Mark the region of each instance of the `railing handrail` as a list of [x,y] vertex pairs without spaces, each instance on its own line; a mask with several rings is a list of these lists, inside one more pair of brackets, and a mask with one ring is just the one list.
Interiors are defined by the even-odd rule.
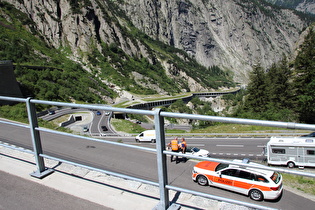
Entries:
[[[202,160],[210,160],[223,163],[245,166],[246,164],[219,159],[198,157],[190,155],[170,152],[166,150],[164,127],[164,117],[170,117],[190,119],[209,121],[230,123],[256,125],[273,127],[277,127],[293,129],[315,130],[315,125],[285,122],[280,122],[260,120],[245,119],[222,117],[214,116],[198,115],[181,113],[163,112],[159,109],[153,111],[149,110],[145,110],[122,108],[118,108],[107,106],[98,105],[78,104],[39,100],[28,98],[27,99],[10,97],[0,96],[0,100],[4,100],[27,103],[28,113],[30,123],[29,126],[7,121],[0,121],[0,123],[5,123],[30,128],[32,136],[34,154],[38,170],[32,175],[36,177],[42,177],[47,175],[52,172],[51,170],[46,168],[44,164],[43,158],[57,159],[62,162],[69,162],[69,161],[46,155],[42,151],[39,131],[43,131],[58,134],[79,138],[92,141],[96,141],[109,144],[154,152],[157,154],[158,170],[159,183],[120,174],[72,162],[70,163],[72,164],[98,171],[100,171],[117,176],[159,186],[160,190],[160,201],[159,208],[166,209],[169,207],[169,201],[168,190],[171,189],[188,192],[192,194],[199,195],[233,203],[255,208],[266,209],[270,209],[270,208],[249,203],[236,201],[231,199],[208,195],[206,196],[202,193],[182,188],[180,188],[168,185],[166,166],[166,155],[174,155]],[[95,109],[116,112],[120,112],[154,116],[154,121],[156,133],[156,149],[148,148],[109,141],[96,139],[91,137],[81,136],[38,127],[37,118],[35,111],[35,104],[40,104],[90,109]],[[305,176],[314,177],[315,179],[315,174],[303,172],[293,171],[277,168],[272,168],[265,166],[252,166],[258,168]]]

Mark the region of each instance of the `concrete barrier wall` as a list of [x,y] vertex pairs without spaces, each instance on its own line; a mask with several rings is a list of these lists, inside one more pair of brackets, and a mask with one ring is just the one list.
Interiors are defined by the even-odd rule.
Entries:
[[75,122],[76,122],[76,120],[74,116],[72,115],[71,115],[68,121],[67,121],[60,123],[60,127],[65,127]]
[[[19,85],[14,74],[12,61],[7,60],[5,61],[0,61],[0,94],[1,96],[5,96],[14,97],[23,98],[23,94],[22,93]],[[0,101],[0,105],[8,105],[13,104],[16,102],[6,101]]]

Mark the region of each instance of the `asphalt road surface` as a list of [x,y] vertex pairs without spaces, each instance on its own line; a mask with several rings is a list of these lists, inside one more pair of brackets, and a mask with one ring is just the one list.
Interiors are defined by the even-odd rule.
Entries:
[[[45,154],[103,169],[157,182],[157,163],[155,153],[146,151],[140,149],[134,149],[107,144],[100,142],[89,141],[78,138],[57,135],[49,133],[41,132],[41,136],[44,154]],[[168,158],[167,166],[168,174],[168,181],[170,185],[196,190],[214,195],[252,203],[275,208],[291,210],[301,209],[313,209],[315,202],[295,194],[289,191],[285,190],[281,199],[274,201],[268,201],[256,202],[251,200],[246,196],[216,188],[200,186],[192,181],[191,176],[191,172],[195,162],[193,161],[181,162],[177,164],[173,162],[171,163]],[[31,148],[31,140],[28,129],[5,124],[0,124],[0,140],[12,144],[26,148]],[[253,145],[248,147],[259,151],[261,148],[257,145],[262,145],[262,142],[267,140],[258,141],[254,143],[256,140],[240,139],[233,144],[238,146],[222,146],[225,140],[219,140],[213,145],[229,152],[234,147],[233,151],[244,152],[245,145]],[[199,144],[200,147],[206,147],[206,142],[212,142],[209,140],[198,140],[190,139],[187,144]],[[147,143],[140,143],[139,146],[150,146],[154,148],[155,144]],[[120,138],[124,141],[128,141],[122,137]],[[243,146],[239,146],[241,141]],[[132,138],[127,139],[131,142]],[[232,142],[227,142],[228,145]]]

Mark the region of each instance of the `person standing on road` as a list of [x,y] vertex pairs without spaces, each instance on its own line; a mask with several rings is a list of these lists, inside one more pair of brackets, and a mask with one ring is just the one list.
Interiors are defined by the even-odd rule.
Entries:
[[[180,145],[181,151],[184,155],[186,152],[187,144],[185,138],[183,138],[182,136]],[[185,158],[184,156],[183,159],[186,163],[187,159],[186,156]]]
[[183,137],[181,140],[181,144],[180,145],[182,153],[185,154],[186,152],[187,144],[185,139]]
[[[171,140],[171,141],[168,145],[168,147],[170,147],[173,153],[174,152],[179,152],[179,147],[178,138],[176,137],[175,139]],[[176,156],[175,161],[176,159],[176,163],[178,163],[178,156]],[[173,156],[175,155],[171,155],[171,162],[173,162]]]

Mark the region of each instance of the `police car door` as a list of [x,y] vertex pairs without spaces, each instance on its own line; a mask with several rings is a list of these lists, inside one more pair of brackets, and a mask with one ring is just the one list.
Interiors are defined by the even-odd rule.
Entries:
[[224,169],[218,172],[217,171],[218,176],[214,177],[214,185],[222,188],[232,190],[234,191],[234,181],[239,172],[239,170],[235,169]]
[[247,194],[249,189],[252,187],[255,181],[255,175],[247,171],[240,169],[238,174],[233,183],[234,187],[234,191],[244,194]]

